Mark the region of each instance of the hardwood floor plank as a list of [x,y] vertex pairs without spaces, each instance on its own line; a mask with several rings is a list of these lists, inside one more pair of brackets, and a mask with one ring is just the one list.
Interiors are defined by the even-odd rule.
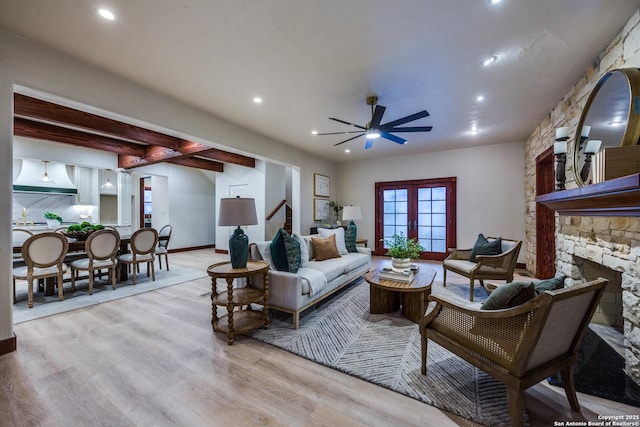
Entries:
[[[475,424],[405,396],[239,335],[233,346],[227,346],[225,335],[214,333],[211,328],[210,278],[204,278],[78,310],[15,325],[19,350],[0,357],[0,426],[74,426],[78,425],[201,426],[253,425],[258,426],[399,426],[471,426]],[[554,420],[595,420],[599,414],[638,414],[640,409],[579,393],[582,414],[572,411],[561,389],[541,383],[526,391],[524,401],[533,427],[553,425]],[[169,254],[171,265],[202,269],[227,258],[209,249]],[[441,263],[428,263],[437,270],[436,280],[442,280]]]

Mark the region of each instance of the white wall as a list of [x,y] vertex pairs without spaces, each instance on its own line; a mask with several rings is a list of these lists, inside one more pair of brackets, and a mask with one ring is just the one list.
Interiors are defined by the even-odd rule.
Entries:
[[[451,177],[457,177],[457,246],[471,248],[479,233],[492,236],[500,236],[522,240],[525,238],[524,161],[524,141],[473,148],[435,152],[425,154],[339,164],[336,183],[337,200],[343,204],[353,204],[361,207],[363,219],[357,222],[359,237],[369,239],[369,247],[374,247],[373,241],[375,232],[373,215],[375,199],[374,190],[376,182]],[[519,262],[524,262],[524,255],[521,251]]]
[[[230,165],[225,165],[225,173],[217,175],[216,182],[216,193],[215,200],[216,212],[218,212],[221,198],[226,198],[231,197],[230,189],[233,185],[234,190],[241,189],[243,192],[242,197],[254,198],[255,202],[258,225],[242,227],[243,231],[248,237],[250,242],[260,241],[264,240],[265,230],[265,218],[266,214],[265,209],[265,176],[266,162],[257,160],[255,169],[240,166]],[[231,234],[233,234],[235,227],[218,227],[216,235],[216,249],[225,250],[229,248],[228,241]],[[217,215],[214,222],[217,225]]]

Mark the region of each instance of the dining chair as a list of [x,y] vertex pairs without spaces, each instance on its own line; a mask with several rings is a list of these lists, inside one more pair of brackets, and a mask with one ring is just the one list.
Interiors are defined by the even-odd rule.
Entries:
[[[27,239],[34,235],[31,231],[24,229],[16,228],[12,230],[12,246],[15,247],[22,246]],[[23,261],[22,254],[20,253],[13,253],[13,261]],[[15,278],[13,278],[13,304],[16,304],[16,285]]]
[[165,256],[166,266],[167,270],[169,270],[168,255],[168,246],[170,239],[172,231],[172,225],[166,225],[161,228],[159,232],[158,245],[156,248],[155,253],[157,255],[159,263],[159,268],[162,269],[162,260],[161,256]]
[[117,261],[116,257],[120,244],[120,237],[118,231],[106,229],[93,232],[87,239],[85,245],[85,251],[88,257],[86,258],[75,260],[70,263],[71,275],[71,289],[75,292],[75,282],[78,271],[87,271],[89,276],[89,295],[93,294],[94,270],[107,269],[111,281],[112,287],[115,291]]
[[27,266],[17,267],[13,269],[14,284],[16,279],[28,281],[28,307],[33,308],[33,285],[34,279],[43,279],[53,277],[57,278],[58,296],[58,300],[63,301],[63,276],[67,269],[67,265],[63,262],[68,249],[69,244],[67,239],[63,234],[52,232],[46,232],[31,236],[24,243],[22,247],[22,256]]
[[130,242],[131,252],[124,254],[118,255],[118,261],[130,265],[133,276],[132,282],[134,286],[137,280],[138,264],[147,263],[147,277],[151,272],[152,280],[155,281],[155,270],[154,266],[155,260],[155,250],[158,240],[158,231],[152,228],[140,228],[131,235]]

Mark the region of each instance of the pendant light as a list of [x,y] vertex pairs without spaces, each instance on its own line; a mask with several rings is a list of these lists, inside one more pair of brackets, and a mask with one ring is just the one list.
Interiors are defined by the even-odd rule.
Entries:
[[106,169],[107,176],[107,180],[101,187],[101,189],[111,189],[115,186],[111,183],[110,179],[110,175],[111,169]]
[[47,167],[49,162],[50,161],[44,160],[41,161],[44,163],[44,174],[40,180],[41,182],[51,184],[55,184],[55,183],[48,175],[48,171]]

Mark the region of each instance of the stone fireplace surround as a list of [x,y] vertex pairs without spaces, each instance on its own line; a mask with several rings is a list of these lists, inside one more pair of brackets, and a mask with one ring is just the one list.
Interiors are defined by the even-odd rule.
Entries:
[[[606,269],[619,273],[620,280],[625,353],[625,372],[635,383],[640,384],[640,218],[608,217],[580,217],[558,216],[556,249],[558,273],[567,275],[566,287],[593,279],[594,267],[584,265],[594,263],[606,268],[603,277],[607,277]],[[609,298],[604,298],[605,303],[617,298],[615,294],[619,292],[613,283]]]

